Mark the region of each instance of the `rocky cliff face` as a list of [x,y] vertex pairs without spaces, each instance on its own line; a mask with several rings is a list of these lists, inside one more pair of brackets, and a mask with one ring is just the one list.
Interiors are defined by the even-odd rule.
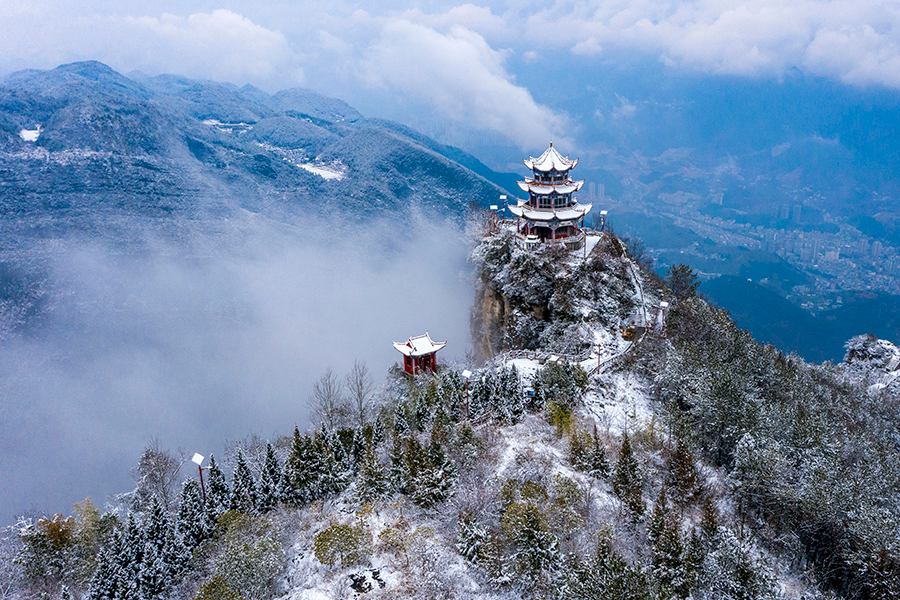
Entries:
[[502,294],[495,290],[482,277],[477,287],[475,304],[473,308],[471,329],[472,329],[473,348],[479,361],[494,357],[503,350],[503,333],[506,328],[507,301]]
[[639,300],[640,287],[636,284],[632,262],[622,254],[617,239],[607,236],[594,245],[588,259],[551,244],[530,252],[519,249],[508,232],[500,232],[487,237],[473,250],[472,259],[479,269],[480,276],[472,322],[473,342],[477,352],[487,359],[506,349],[541,349],[564,354],[578,354],[587,350],[595,341],[583,326],[587,321],[600,320],[613,332]]

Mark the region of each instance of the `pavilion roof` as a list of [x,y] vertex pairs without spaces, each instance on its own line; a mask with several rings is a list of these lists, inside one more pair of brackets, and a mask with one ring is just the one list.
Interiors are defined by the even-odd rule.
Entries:
[[423,335],[411,337],[405,342],[398,343],[393,341],[394,348],[406,356],[416,357],[434,353],[446,346],[447,341],[437,343],[432,340],[427,332]]
[[576,221],[586,215],[592,208],[592,204],[577,204],[561,209],[535,209],[527,205],[512,206],[508,206],[509,210],[518,217],[527,219],[533,221],[543,221],[548,222],[555,219],[559,221]]
[[544,172],[548,172],[552,170],[561,171],[566,171],[574,168],[577,164],[579,159],[569,160],[568,156],[564,157],[553,147],[551,142],[549,148],[538,158],[529,157],[529,159],[523,159],[523,162],[528,169]]
[[548,195],[552,193],[563,194],[568,194],[580,190],[584,183],[584,180],[576,181],[568,180],[570,181],[553,184],[537,182],[527,178],[524,182],[517,181],[518,186],[524,191],[532,193],[536,195]]

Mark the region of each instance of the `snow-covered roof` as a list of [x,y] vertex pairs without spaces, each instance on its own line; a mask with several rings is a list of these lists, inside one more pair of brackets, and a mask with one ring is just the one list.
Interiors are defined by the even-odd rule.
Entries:
[[533,221],[550,221],[554,219],[561,221],[573,221],[581,218],[587,214],[592,208],[592,204],[577,204],[558,210],[541,210],[535,209],[526,205],[514,206],[508,206],[509,210],[515,215]]
[[527,178],[525,181],[517,181],[518,186],[524,191],[539,195],[548,195],[552,193],[563,194],[568,194],[580,190],[584,183],[584,180],[576,181],[569,181],[557,184],[552,184],[536,182]]
[[410,338],[404,343],[393,342],[394,348],[406,356],[418,357],[436,352],[446,346],[447,341],[437,343],[432,340],[426,330],[426,334]]
[[579,159],[569,160],[568,156],[564,157],[553,147],[551,142],[549,148],[538,158],[529,157],[529,159],[523,159],[523,162],[528,169],[544,172],[548,172],[552,170],[561,171],[566,171],[574,168],[577,164]]

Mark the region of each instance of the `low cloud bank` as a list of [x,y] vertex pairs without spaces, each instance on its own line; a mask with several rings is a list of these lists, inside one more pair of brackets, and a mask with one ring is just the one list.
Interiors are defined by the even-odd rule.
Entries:
[[101,244],[69,241],[57,245],[50,258],[48,291],[39,326],[8,337],[0,345],[0,391],[4,399],[0,424],[0,475],[6,491],[0,500],[0,517],[4,523],[25,510],[68,512],[72,503],[90,495],[100,505],[109,494],[131,490],[129,470],[152,437],[164,447],[183,447],[190,452],[222,454],[224,442],[256,433],[268,438],[307,426],[306,403],[314,382],[329,366],[344,374],[356,359],[365,361],[378,383],[398,356],[390,344],[427,331],[435,338],[450,340],[440,359],[462,358],[470,348],[468,320],[473,294],[466,261],[466,244],[453,226],[421,224],[406,232],[379,227],[337,235],[321,227],[301,232],[257,226],[244,233],[241,244],[204,240],[210,252],[184,254],[183,249],[159,242],[140,253],[124,255]]

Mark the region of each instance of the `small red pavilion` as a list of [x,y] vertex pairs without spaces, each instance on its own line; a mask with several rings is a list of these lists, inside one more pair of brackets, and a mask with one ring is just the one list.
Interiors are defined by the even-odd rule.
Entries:
[[426,334],[410,338],[404,343],[393,342],[394,347],[404,356],[404,370],[408,373],[414,375],[424,370],[433,373],[437,367],[436,358],[436,352],[440,350],[446,346],[447,341],[435,343],[426,331]]

